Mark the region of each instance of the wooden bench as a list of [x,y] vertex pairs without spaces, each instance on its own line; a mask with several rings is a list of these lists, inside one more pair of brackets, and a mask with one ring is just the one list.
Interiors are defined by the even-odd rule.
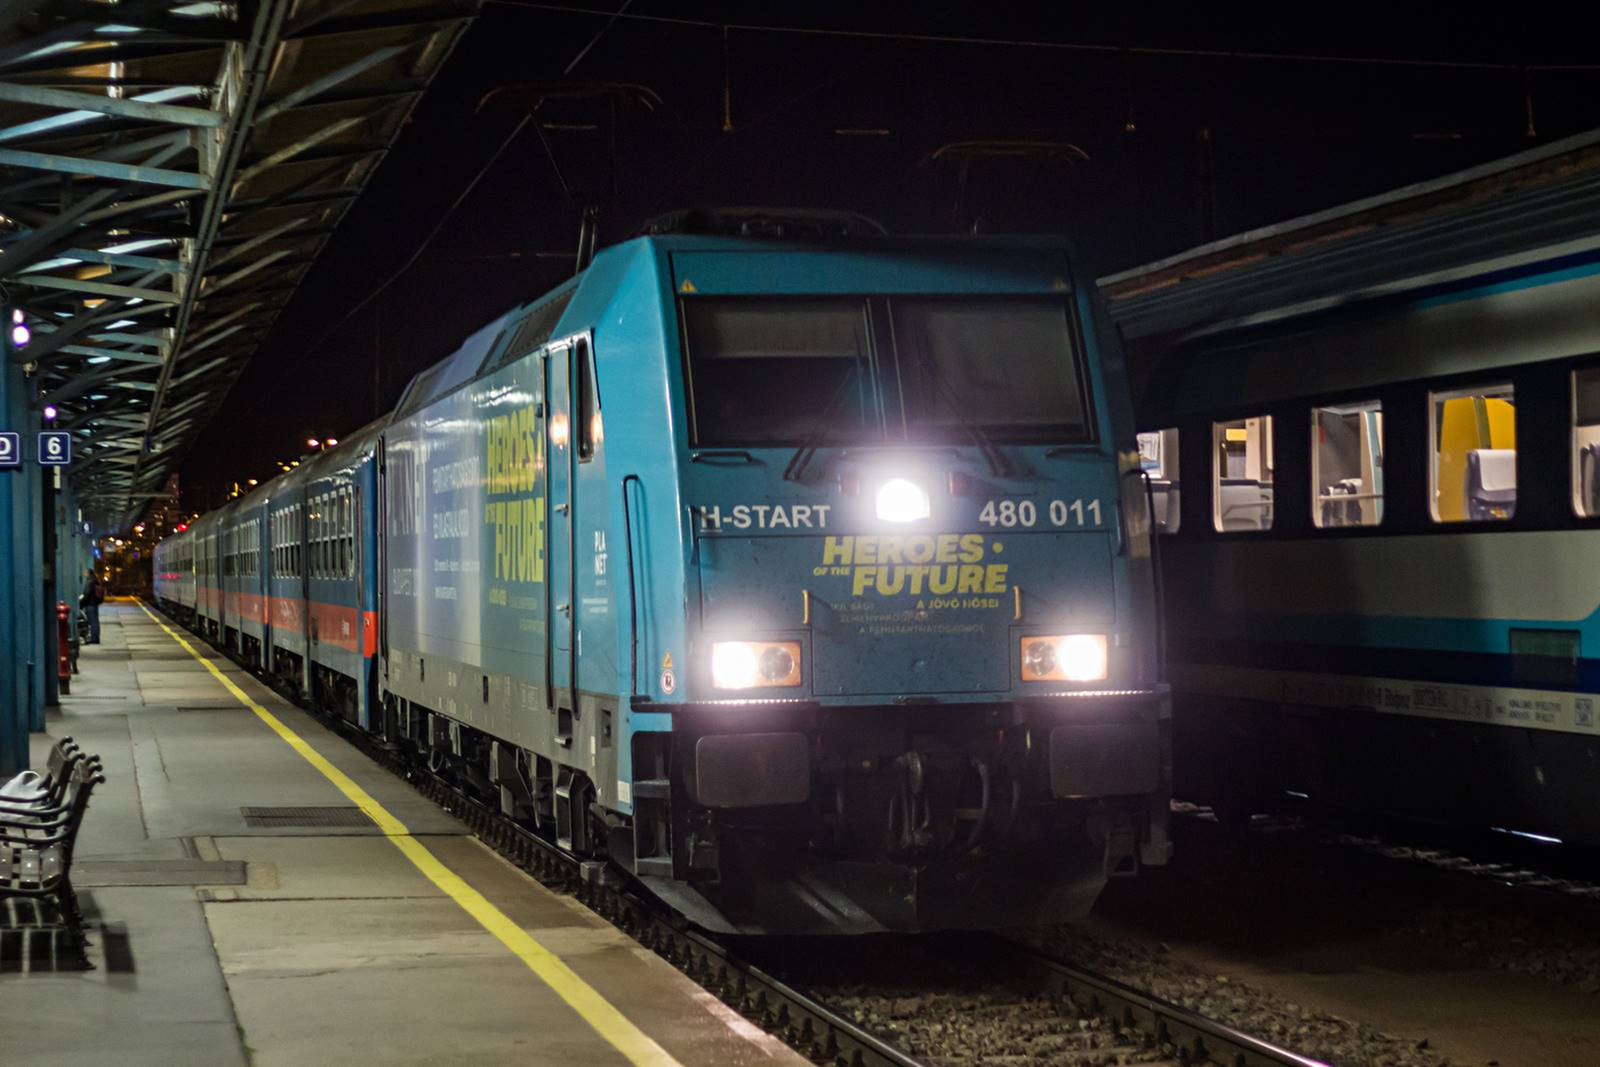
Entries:
[[81,927],[81,916],[69,876],[75,843],[94,788],[105,783],[99,756],[87,756],[67,737],[53,746],[43,777],[7,783],[18,796],[0,798],[0,897],[53,898],[66,922]]

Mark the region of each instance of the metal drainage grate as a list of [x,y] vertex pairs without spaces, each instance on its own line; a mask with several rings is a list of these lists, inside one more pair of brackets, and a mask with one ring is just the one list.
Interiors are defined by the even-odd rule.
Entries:
[[241,807],[240,811],[247,826],[261,828],[303,827],[357,827],[372,828],[376,825],[357,807],[336,806],[332,807]]

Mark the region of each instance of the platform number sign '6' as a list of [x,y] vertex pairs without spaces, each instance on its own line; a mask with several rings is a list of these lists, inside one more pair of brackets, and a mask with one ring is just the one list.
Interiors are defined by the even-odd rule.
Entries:
[[71,463],[71,435],[64,431],[44,431],[39,433],[38,442],[38,462],[45,466],[65,467]]
[[0,432],[0,469],[8,469],[20,467],[21,463],[21,455],[20,434],[13,432]]

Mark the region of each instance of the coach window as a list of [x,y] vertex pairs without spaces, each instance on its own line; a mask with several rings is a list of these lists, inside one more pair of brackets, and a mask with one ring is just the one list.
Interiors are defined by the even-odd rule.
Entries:
[[1431,474],[1432,515],[1436,522],[1495,521],[1510,519],[1516,510],[1516,453],[1514,391],[1510,383],[1430,394]]
[[1150,481],[1153,524],[1158,531],[1171,534],[1178,531],[1180,523],[1180,499],[1178,475],[1178,432],[1175,427],[1163,430],[1146,432],[1137,434],[1141,467]]
[[1221,532],[1257,531],[1270,529],[1273,523],[1273,466],[1272,420],[1269,415],[1213,423],[1213,499],[1214,527]]
[[1312,479],[1312,519],[1317,527],[1369,526],[1381,523],[1383,516],[1383,419],[1381,403],[1376,400],[1319,407],[1312,409]]
[[1600,368],[1587,368],[1573,373],[1573,505],[1577,516],[1590,518],[1600,516]]

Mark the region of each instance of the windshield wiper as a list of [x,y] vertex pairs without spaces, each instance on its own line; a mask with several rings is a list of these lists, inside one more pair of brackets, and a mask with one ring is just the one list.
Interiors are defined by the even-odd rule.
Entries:
[[1012,473],[1009,463],[982,426],[964,412],[959,397],[932,357],[924,353],[922,363],[937,389],[941,391],[951,410],[960,421],[989,465],[993,476],[1006,477]]
[[842,378],[834,393],[790,459],[783,473],[783,480],[799,481],[819,445],[823,434],[842,405],[851,385],[858,374],[858,365],[852,363]]

